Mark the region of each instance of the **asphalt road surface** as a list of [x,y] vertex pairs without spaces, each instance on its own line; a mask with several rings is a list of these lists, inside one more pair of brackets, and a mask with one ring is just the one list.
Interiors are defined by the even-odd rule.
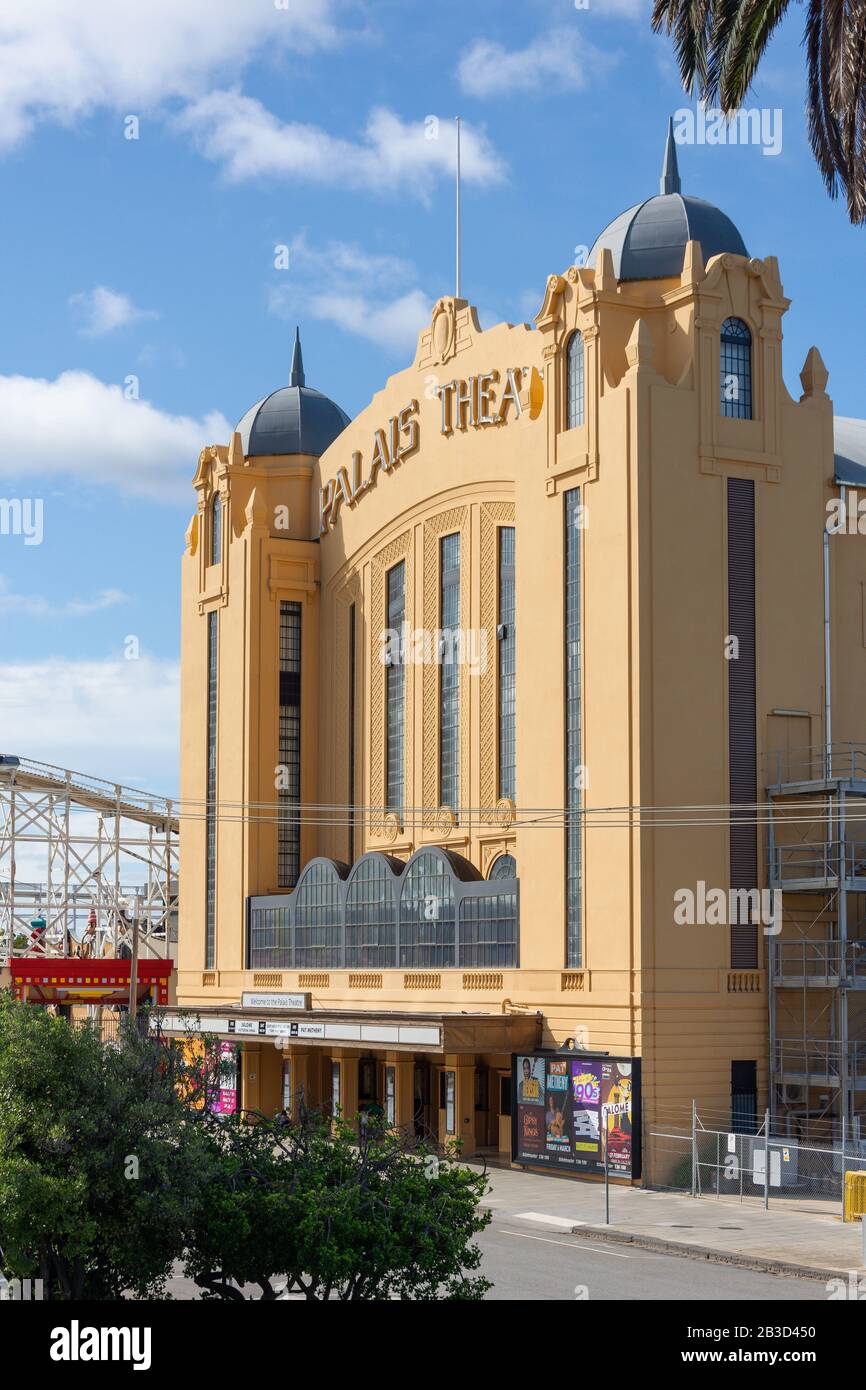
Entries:
[[555,1301],[582,1299],[624,1301],[827,1301],[828,1293],[823,1282],[809,1279],[792,1279],[634,1247],[626,1251],[616,1246],[533,1227],[529,1223],[502,1217],[492,1223],[477,1239],[483,1252],[482,1273],[495,1285],[487,1297],[494,1300]]
[[[807,1279],[793,1279],[632,1247],[627,1251],[615,1246],[588,1240],[501,1215],[476,1239],[483,1253],[481,1272],[494,1285],[487,1298],[502,1301],[573,1301],[577,1300],[646,1301],[662,1300],[726,1302],[827,1301],[828,1293],[823,1282]],[[180,1277],[170,1280],[169,1293],[173,1299],[196,1299],[201,1295],[192,1282]],[[247,1293],[257,1298],[257,1290],[250,1288]]]

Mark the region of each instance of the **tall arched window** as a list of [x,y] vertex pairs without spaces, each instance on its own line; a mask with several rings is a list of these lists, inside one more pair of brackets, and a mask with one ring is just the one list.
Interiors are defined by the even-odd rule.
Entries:
[[222,510],[221,497],[217,492],[213,499],[211,511],[210,564],[219,564],[221,560],[222,522],[221,516]]
[[456,966],[455,917],[455,898],[452,874],[444,859],[431,851],[417,853],[406,869],[400,904],[399,953],[401,966],[419,968],[446,968]]
[[567,351],[567,427],[572,428],[584,424],[584,402],[585,398],[584,377],[584,344],[581,332],[575,330],[569,341]]
[[751,336],[748,326],[739,318],[728,318],[722,325],[720,339],[720,399],[721,415],[741,419],[752,419]]
[[372,969],[393,968],[397,966],[396,916],[392,875],[387,863],[382,857],[373,854],[362,857],[353,870],[349,880],[346,899],[346,967],[352,969]]
[[315,861],[306,868],[298,885],[295,913],[295,966],[300,969],[323,969],[340,967],[342,960],[343,916],[339,880],[335,869],[327,861]]

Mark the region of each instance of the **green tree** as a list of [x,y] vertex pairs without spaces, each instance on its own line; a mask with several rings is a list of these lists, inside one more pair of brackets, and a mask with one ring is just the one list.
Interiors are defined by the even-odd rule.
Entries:
[[[858,224],[866,221],[866,3],[862,0],[806,0],[805,44],[807,57],[807,116],[811,147],[831,198],[844,193],[851,222]],[[790,0],[655,0],[652,21],[653,30],[672,34],[684,88],[709,102],[718,101],[725,113],[733,113],[742,105],[771,37],[788,11]]]
[[173,1264],[182,1251],[184,1217],[198,1185],[199,1153],[204,1146],[204,1127],[190,1122],[193,1083],[181,1054],[125,1026],[118,1045],[104,1045],[91,1027],[75,1028],[41,1008],[14,1001],[8,993],[0,993],[0,1264],[7,1276],[43,1278],[46,1297],[61,1299],[117,1299],[125,1289],[140,1297],[160,1297]]
[[265,1299],[276,1298],[278,1280],[312,1300],[482,1299],[490,1283],[476,1273],[482,1255],[471,1239],[488,1224],[491,1215],[478,1207],[488,1183],[484,1174],[461,1166],[453,1149],[440,1156],[397,1135],[376,1128],[359,1137],[349,1126],[305,1110],[295,1124],[280,1130],[264,1120],[255,1125],[231,1122],[211,1131],[211,1148],[206,1181],[189,1229],[186,1273],[212,1296],[235,1299],[244,1297],[236,1285],[258,1285]]

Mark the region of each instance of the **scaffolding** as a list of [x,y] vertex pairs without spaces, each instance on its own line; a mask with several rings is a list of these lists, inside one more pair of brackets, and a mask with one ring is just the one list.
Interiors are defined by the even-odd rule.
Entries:
[[138,926],[140,957],[168,960],[176,955],[178,890],[178,820],[171,800],[29,759],[0,754],[0,965],[20,956],[77,956],[122,958],[130,954],[134,925]]
[[866,1135],[866,745],[847,743],[769,755],[767,774],[768,832],[768,879],[770,888],[782,892],[781,933],[768,937],[769,1090],[773,1132],[812,1138],[830,1138],[857,1147]]

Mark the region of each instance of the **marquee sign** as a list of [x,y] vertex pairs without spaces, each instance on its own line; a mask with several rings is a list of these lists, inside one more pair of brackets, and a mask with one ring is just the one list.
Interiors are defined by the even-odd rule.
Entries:
[[[517,419],[523,412],[520,393],[524,379],[529,376],[529,416],[537,419],[543,400],[543,382],[537,369],[511,367],[505,371],[499,392],[500,374],[496,369],[463,379],[456,379],[435,388],[434,394],[440,401],[440,433],[448,437],[456,430],[477,429],[503,425],[511,418]],[[419,402],[413,399],[381,428],[375,429],[367,466],[360,451],[353,451],[350,466],[341,468],[320,490],[320,536],[325,534],[336,525],[341,505],[354,506],[361,497],[375,485],[379,471],[389,475],[404,459],[418,450],[420,442]]]

